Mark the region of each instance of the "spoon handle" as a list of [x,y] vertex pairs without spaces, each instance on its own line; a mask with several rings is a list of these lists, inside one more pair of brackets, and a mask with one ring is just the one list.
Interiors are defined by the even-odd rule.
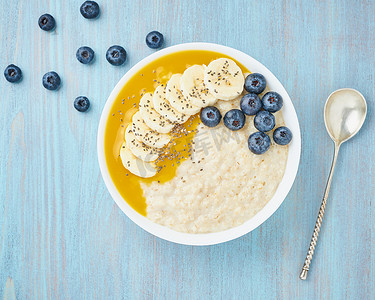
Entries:
[[323,199],[320,207],[313,234],[311,240],[308,252],[300,275],[300,279],[306,280],[310,264],[313,256],[317,241],[321,226],[326,206],[326,204],[330,188],[332,178],[339,151],[340,147],[340,144],[335,142],[335,146],[333,159],[331,168],[330,172],[326,186]]

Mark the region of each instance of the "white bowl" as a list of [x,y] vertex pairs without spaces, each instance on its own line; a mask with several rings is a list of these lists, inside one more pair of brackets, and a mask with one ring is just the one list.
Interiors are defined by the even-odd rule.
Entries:
[[[142,60],[130,69],[121,79],[117,84],[107,100],[101,116],[98,131],[97,144],[98,158],[101,172],[105,183],[112,197],[123,212],[134,222],[142,228],[152,234],[163,239],[180,244],[193,245],[213,245],[235,239],[248,233],[260,225],[270,217],[278,208],[284,200],[292,186],[298,170],[301,148],[301,141],[299,124],[296,112],[289,96],[284,88],[277,78],[264,66],[259,62],[245,53],[232,48],[216,44],[208,43],[187,43],[173,46],[156,52]],[[266,78],[269,89],[276,91],[282,95],[284,101],[283,114],[285,120],[286,126],[290,128],[293,134],[293,139],[289,147],[288,158],[285,173],[272,199],[267,203],[265,207],[252,218],[240,226],[220,232],[203,234],[191,234],[178,232],[153,222],[138,213],[125,201],[117,190],[110,176],[106,163],[104,147],[104,143],[105,127],[110,114],[110,110],[117,96],[127,81],[140,69],[159,57],[183,50],[209,50],[225,54],[235,59],[242,64],[252,72],[257,72],[263,74]]]

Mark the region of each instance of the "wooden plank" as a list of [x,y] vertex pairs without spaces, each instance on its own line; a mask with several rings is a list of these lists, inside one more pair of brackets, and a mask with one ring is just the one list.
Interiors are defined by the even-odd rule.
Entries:
[[[0,72],[11,62],[22,67],[24,78],[20,84],[10,84],[0,75],[0,297],[23,299],[247,299],[374,299],[374,201],[375,181],[374,176],[375,138],[372,113],[374,109],[375,5],[373,1],[336,0],[328,1],[181,1],[124,1],[116,0],[98,1],[103,12],[98,20],[88,21],[79,15],[80,1],[0,1]],[[112,88],[127,70],[141,59],[154,51],[146,47],[144,40],[147,33],[155,28],[164,34],[167,46],[194,41],[216,42],[242,50],[265,64],[283,83],[294,102],[300,121],[303,143],[301,163],[296,182],[281,208],[257,230],[237,240],[211,247],[190,247],[172,244],[154,237],[137,227],[119,210],[110,197],[101,178],[96,157],[96,132],[101,111]],[[360,90],[368,100],[369,116],[360,134],[342,147],[320,238],[308,281],[302,282],[298,277],[308,246],[331,162],[333,146],[325,130],[322,113],[325,100],[331,91],[343,87],[351,87]],[[129,54],[127,63],[122,67],[113,67],[105,61],[105,50],[113,44],[123,45]],[[64,84],[58,92],[45,91],[40,80],[44,73],[55,69],[60,75]],[[80,65],[75,58],[75,52],[81,45],[89,45],[96,53],[96,62],[89,66]],[[38,17],[46,11],[56,17],[57,27],[53,33],[42,32],[37,25]],[[72,105],[77,95],[87,95],[92,101],[92,110],[86,114],[77,113]]]

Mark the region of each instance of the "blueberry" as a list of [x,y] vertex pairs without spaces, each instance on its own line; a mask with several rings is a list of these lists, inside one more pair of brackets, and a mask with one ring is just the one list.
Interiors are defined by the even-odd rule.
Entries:
[[75,99],[74,104],[75,109],[81,112],[85,112],[89,109],[90,105],[90,102],[88,98],[84,96],[80,96]]
[[284,126],[276,128],[273,134],[273,138],[275,142],[276,143],[280,145],[285,145],[289,144],[292,139],[293,136],[292,133],[289,128],[288,128]]
[[61,81],[60,77],[59,76],[56,72],[52,71],[50,72],[46,72],[48,73],[44,74],[42,82],[44,87],[49,90],[56,90],[60,87]]
[[13,83],[15,83],[21,80],[22,76],[22,72],[21,69],[13,64],[9,65],[8,65],[4,71],[4,75],[7,81]]
[[280,110],[282,108],[283,104],[283,99],[281,95],[276,92],[269,92],[265,94],[262,99],[262,104],[264,109],[270,112],[276,112]]
[[255,115],[260,111],[262,107],[262,103],[258,95],[254,93],[250,93],[243,96],[240,102],[240,107],[243,112],[247,115]]
[[82,47],[81,47],[77,50],[76,55],[77,60],[83,64],[88,64],[93,61],[95,53],[90,47],[84,46]]
[[114,45],[109,48],[106,53],[106,58],[109,63],[115,66],[118,66],[123,64],[126,60],[127,55],[126,50],[122,47],[118,45]]
[[49,14],[44,14],[41,16],[40,17],[38,21],[38,24],[41,29],[46,31],[50,31],[54,29],[56,24],[55,20],[53,16]]
[[232,109],[226,113],[223,120],[224,120],[224,125],[229,129],[235,131],[240,129],[244,126],[245,122],[245,117],[244,113],[240,110],[236,109]]
[[146,43],[148,47],[155,49],[159,48],[163,45],[164,39],[163,35],[159,32],[157,31],[153,31],[149,33],[148,33],[146,37]]
[[86,1],[81,5],[80,10],[80,12],[84,18],[89,19],[93,19],[99,16],[100,10],[99,5],[94,1]]
[[220,123],[222,116],[218,108],[217,108],[213,106],[209,106],[204,108],[203,108],[200,113],[200,117],[203,124],[209,127],[214,127],[218,125]]
[[266,81],[265,77],[261,74],[257,73],[253,73],[249,75],[248,75],[245,80],[245,84],[244,86],[246,90],[250,93],[260,94],[261,93],[265,90],[266,86]]
[[274,128],[275,124],[275,117],[270,112],[266,111],[261,111],[257,113],[254,119],[254,124],[255,128],[262,132],[266,132],[271,130]]
[[264,153],[270,148],[271,144],[271,140],[269,136],[263,132],[255,132],[249,136],[248,142],[248,146],[251,152],[255,154],[262,154]]

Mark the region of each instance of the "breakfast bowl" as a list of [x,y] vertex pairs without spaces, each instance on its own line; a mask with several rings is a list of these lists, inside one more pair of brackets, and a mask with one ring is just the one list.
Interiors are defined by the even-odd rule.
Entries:
[[[176,243],[188,245],[213,245],[235,239],[248,233],[256,228],[268,219],[278,208],[284,200],[292,186],[296,176],[299,164],[301,148],[300,130],[297,116],[292,102],[285,89],[276,77],[264,66],[259,62],[245,53],[229,47],[210,43],[187,43],[173,46],[156,52],[140,61],[125,74],[117,84],[106,101],[100,120],[98,131],[97,142],[98,159],[102,176],[109,192],[114,200],[123,212],[135,223],[148,232],[160,238]],[[126,148],[119,143],[124,139],[124,133],[129,127],[130,117],[138,116],[137,107],[142,107],[139,103],[139,98],[146,97],[147,93],[153,98],[149,90],[141,89],[143,82],[151,81],[156,88],[154,96],[166,80],[171,80],[172,72],[156,66],[149,72],[143,72],[147,66],[155,62],[161,62],[171,57],[176,58],[176,65],[183,57],[183,53],[193,53],[194,58],[202,65],[202,53],[213,53],[218,57],[224,57],[234,61],[240,66],[246,78],[246,69],[252,73],[260,73],[267,79],[267,91],[276,91],[283,99],[282,115],[277,115],[282,121],[276,121],[276,125],[282,125],[288,127],[293,134],[293,138],[289,145],[272,150],[274,154],[285,157],[285,163],[280,174],[278,184],[272,186],[272,192],[267,200],[245,220],[240,223],[233,222],[233,226],[212,227],[206,232],[201,228],[190,228],[184,232],[184,226],[174,228],[169,220],[164,222],[162,213],[156,212],[149,213],[159,222],[152,221],[146,213],[146,205],[154,206],[154,202],[142,203],[135,199],[137,194],[142,196],[142,186],[153,184],[154,189],[160,192],[163,188],[164,181],[170,180],[170,176],[166,179],[161,180],[148,178],[139,186],[133,174],[127,173],[124,167],[118,165],[120,161],[120,148]],[[192,200],[204,203],[199,208],[209,208],[210,204],[200,199],[213,196],[203,193],[204,189],[198,179],[197,183],[187,185],[184,194],[192,193]],[[193,159],[191,151],[189,155],[182,156],[183,161],[167,162],[173,170],[173,176],[181,176],[181,180],[177,182],[177,188],[187,182],[176,170],[188,160]],[[163,205],[175,206],[179,200],[169,202],[169,198],[175,197],[173,191],[166,196],[156,197],[164,200]],[[126,85],[139,85],[139,93],[129,94],[122,94]],[[228,189],[222,181],[218,182],[215,192],[218,197]],[[278,169],[266,168],[265,178],[260,186],[268,186],[267,177]],[[220,175],[220,165],[214,172],[213,178],[223,180],[228,174]],[[187,127],[199,125],[199,112]],[[239,178],[228,183],[233,186],[246,184]],[[184,213],[176,214],[177,218],[194,219],[194,214],[185,217]],[[107,138],[111,124],[119,124],[110,134],[112,139]],[[234,204],[238,193],[233,192],[231,198]],[[194,59],[185,64],[189,70]],[[259,159],[258,167],[265,160]],[[240,215],[241,208],[234,209]],[[122,105],[126,106],[127,110],[121,110]],[[247,141],[242,139],[241,142],[247,145]],[[251,154],[254,159],[261,157]],[[189,202],[186,206],[191,206],[195,204]],[[211,224],[224,224],[218,221]],[[116,173],[112,168],[116,164]],[[220,218],[219,214],[213,218]],[[224,205],[221,210],[226,210]],[[272,161],[278,161],[277,157]],[[272,147],[276,147],[273,142]],[[203,171],[203,167],[199,171]]]

